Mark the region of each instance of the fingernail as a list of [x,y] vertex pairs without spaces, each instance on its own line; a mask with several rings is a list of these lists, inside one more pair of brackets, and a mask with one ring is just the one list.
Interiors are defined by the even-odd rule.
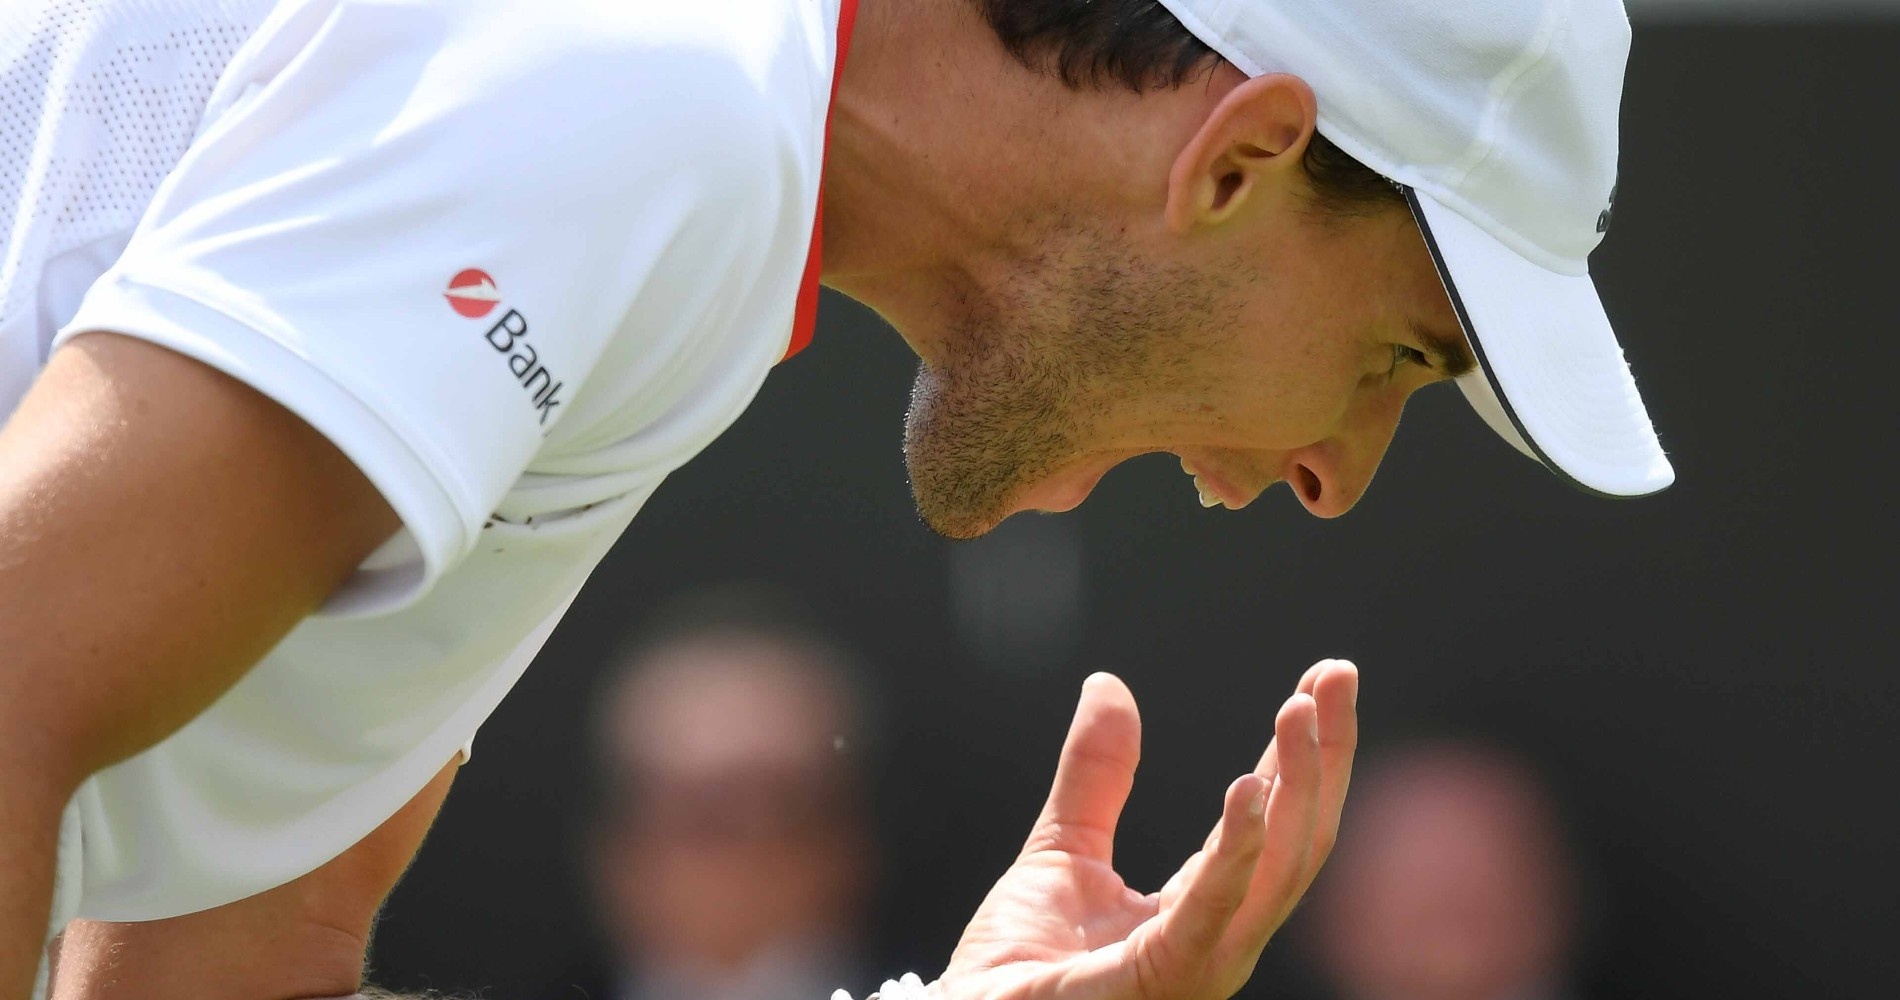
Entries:
[[1314,740],[1318,740],[1318,724],[1317,717],[1318,713],[1316,701],[1313,697],[1302,693],[1294,696],[1295,701],[1301,700],[1313,706],[1313,710],[1305,715],[1308,724],[1304,727],[1308,736]]
[[1251,818],[1258,818],[1263,815],[1270,786],[1270,782],[1263,782],[1261,788],[1250,801],[1248,807],[1248,812]]

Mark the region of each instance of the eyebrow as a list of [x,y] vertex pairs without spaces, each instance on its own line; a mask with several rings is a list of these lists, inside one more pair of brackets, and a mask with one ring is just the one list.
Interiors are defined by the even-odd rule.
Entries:
[[1439,370],[1454,378],[1467,374],[1479,366],[1461,329],[1454,336],[1426,326],[1416,321],[1410,321],[1409,326],[1411,331],[1423,344],[1427,353],[1433,357]]

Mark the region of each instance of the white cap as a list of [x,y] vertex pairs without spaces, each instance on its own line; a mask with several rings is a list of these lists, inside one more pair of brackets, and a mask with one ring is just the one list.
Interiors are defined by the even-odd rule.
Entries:
[[1480,366],[1458,382],[1475,409],[1505,439],[1585,490],[1614,497],[1651,494],[1673,483],[1674,473],[1663,453],[1591,279],[1587,259],[1608,229],[1617,180],[1618,116],[1631,31],[1620,0],[1160,0],[1194,34],[1251,77],[1281,71],[1304,79],[1317,95],[1320,131],[1342,150],[1403,187]]

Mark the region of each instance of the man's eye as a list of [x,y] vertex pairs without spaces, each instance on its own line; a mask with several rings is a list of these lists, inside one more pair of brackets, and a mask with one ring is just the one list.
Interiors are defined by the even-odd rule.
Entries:
[[1392,344],[1393,353],[1391,366],[1387,374],[1388,380],[1395,375],[1402,364],[1411,363],[1430,368],[1430,359],[1423,352],[1402,344]]

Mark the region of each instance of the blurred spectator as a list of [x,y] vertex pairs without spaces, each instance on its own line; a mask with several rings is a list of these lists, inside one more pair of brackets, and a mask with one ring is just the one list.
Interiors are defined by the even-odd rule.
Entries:
[[1525,764],[1500,751],[1468,744],[1436,743],[1404,750],[1373,764],[1355,780],[1339,843],[1316,889],[1313,951],[1320,973],[1340,1000],[1579,1000],[1569,975],[1577,918],[1575,873],[1553,805],[1541,782]]
[[844,660],[831,644],[761,595],[726,595],[669,611],[667,631],[644,642],[603,685],[594,740],[603,789],[586,859],[606,941],[614,953],[609,973],[590,984],[576,982],[553,994],[573,998],[576,985],[594,1000],[809,1000],[867,979],[859,964],[858,932],[877,863],[861,773],[861,707]]

